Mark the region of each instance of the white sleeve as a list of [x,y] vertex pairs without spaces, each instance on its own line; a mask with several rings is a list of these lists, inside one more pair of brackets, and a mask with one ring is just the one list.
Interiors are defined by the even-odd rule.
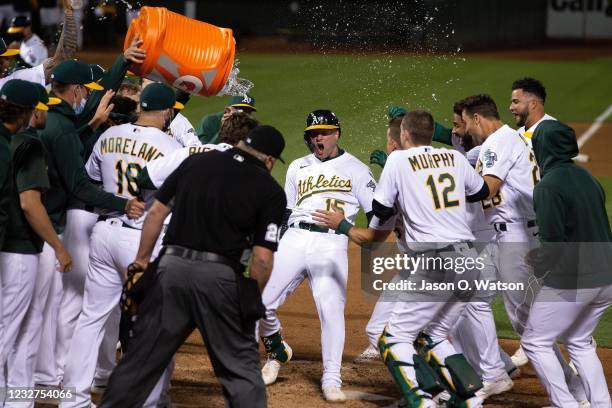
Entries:
[[393,207],[398,193],[395,170],[397,160],[394,159],[400,156],[398,156],[392,153],[388,158],[379,180],[379,182],[374,193],[374,199],[381,204],[387,207]]
[[476,163],[477,163],[480,151],[482,146],[480,145],[474,147],[466,153],[466,156],[468,161],[472,167],[476,167]]
[[286,174],[285,184],[285,188],[284,188],[286,196],[287,202],[287,208],[293,208],[296,202],[297,194],[295,183],[295,170],[297,166],[297,161],[295,161],[290,164]]
[[512,143],[511,137],[502,137],[496,139],[494,144],[486,146],[483,146],[479,156],[481,161],[483,170],[481,175],[491,175],[496,177],[503,181],[505,180],[516,159],[513,148],[516,144]]
[[43,63],[48,57],[48,51],[46,47],[41,43],[37,43],[32,47],[31,52],[31,56],[32,64],[30,65],[38,65]]
[[146,166],[149,177],[152,183],[156,188],[160,188],[163,183],[170,174],[179,167],[179,166],[189,155],[189,148],[182,148],[172,152],[168,155],[152,161],[146,164]]
[[462,168],[464,176],[465,192],[466,196],[472,195],[478,193],[482,188],[484,184],[484,180],[478,173],[470,164],[466,158],[460,154],[456,154],[455,157],[458,162]]
[[0,80],[0,87],[7,81],[11,79],[19,79],[26,80],[31,82],[38,83],[45,86],[45,81],[44,68],[42,63],[32,68],[23,69],[16,71],[10,75],[1,79]]
[[102,182],[101,162],[100,143],[100,137],[95,144],[91,154],[88,160],[85,165],[85,169],[89,177],[95,181]]
[[367,213],[372,210],[372,202],[376,188],[376,183],[370,170],[364,164],[353,180],[354,184],[354,193],[362,209]]
[[170,128],[172,134],[178,143],[184,147],[193,146],[198,146],[202,145],[201,141],[198,138],[192,125],[186,117],[179,112],[171,123]]

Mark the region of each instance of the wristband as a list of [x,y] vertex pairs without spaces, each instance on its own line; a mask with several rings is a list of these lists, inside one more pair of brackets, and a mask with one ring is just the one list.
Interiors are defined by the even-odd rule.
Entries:
[[339,223],[337,231],[348,236],[350,230],[353,226],[348,220],[344,219]]

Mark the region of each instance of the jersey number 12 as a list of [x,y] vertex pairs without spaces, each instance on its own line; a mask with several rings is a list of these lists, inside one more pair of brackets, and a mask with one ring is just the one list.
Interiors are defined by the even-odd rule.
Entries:
[[134,197],[138,195],[138,187],[136,181],[140,172],[142,169],[141,164],[132,162],[125,165],[123,160],[120,160],[116,163],[115,168],[117,172],[117,195],[123,195],[126,189],[129,194]]
[[443,208],[450,208],[459,206],[459,201],[449,199],[449,194],[453,192],[456,186],[455,181],[451,174],[447,173],[443,173],[438,176],[437,182],[441,186],[445,186],[442,190],[442,201],[441,201],[436,183],[433,175],[429,175],[426,181],[427,186],[430,188],[433,201],[436,210]]

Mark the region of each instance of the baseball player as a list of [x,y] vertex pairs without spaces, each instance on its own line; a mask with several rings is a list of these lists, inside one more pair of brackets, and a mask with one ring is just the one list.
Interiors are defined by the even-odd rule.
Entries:
[[[144,216],[133,220],[114,211],[98,218],[91,237],[90,263],[86,278],[82,309],[77,321],[67,357],[63,385],[76,387],[76,401],[61,403],[62,407],[80,407],[90,403],[90,389],[93,380],[98,350],[106,324],[119,324],[119,311],[118,304],[127,267],[135,256],[138,246]],[[181,147],[161,130],[172,118],[174,108],[181,109],[182,105],[176,103],[174,91],[166,85],[155,83],[144,89],[140,99],[141,113],[136,123],[110,127],[99,139],[86,165],[89,177],[102,183],[104,190],[125,198],[137,197],[139,193],[136,180],[140,171],[150,161],[168,154]],[[152,196],[146,198],[148,205]]]
[[[401,126],[401,143],[404,150],[395,151],[389,156],[374,196],[373,208],[375,217],[370,223],[371,228],[389,233],[395,225],[394,217],[396,204],[404,226],[402,239],[404,247],[426,256],[478,257],[471,243],[474,239],[466,221],[466,201],[475,202],[489,195],[488,188],[462,154],[454,150],[440,149],[431,147],[434,122],[430,114],[423,111],[412,111],[404,116]],[[458,354],[447,338],[454,323],[465,307],[465,303],[459,301],[451,295],[420,289],[415,294],[411,293],[395,303],[389,322],[379,340],[379,350],[393,377],[399,386],[409,407],[437,407],[430,394],[426,393],[417,379],[418,364],[415,360],[414,342],[421,331],[425,332],[430,340],[430,351],[437,362],[444,367],[451,365],[447,357]],[[428,280],[439,280],[440,274],[454,274],[453,270],[446,272],[420,268],[416,276]],[[479,397],[471,396],[467,401],[470,406],[478,406],[483,402]],[[341,224],[338,231],[350,234],[351,225]],[[384,234],[378,236],[378,240],[384,239]]]
[[140,187],[146,189],[158,189],[172,172],[188,157],[194,154],[205,152],[212,150],[224,151],[228,150],[237,145],[239,141],[244,139],[250,130],[258,126],[258,121],[254,119],[248,114],[240,112],[233,112],[222,124],[219,134],[219,144],[207,144],[198,146],[184,147],[175,151],[168,155],[152,161],[148,163],[141,173],[137,181]]
[[537,277],[543,278],[543,286],[532,306],[526,328],[521,343],[538,376],[542,382],[554,406],[572,408],[588,405],[579,403],[568,389],[561,366],[553,348],[558,338],[563,338],[569,356],[575,364],[586,391],[588,401],[592,407],[611,407],[612,403],[601,363],[592,344],[592,334],[603,314],[612,303],[612,277],[602,265],[610,265],[612,261],[612,236],[602,187],[588,171],[575,165],[571,159],[579,152],[575,134],[571,128],[557,121],[547,120],[540,123],[532,138],[534,153],[543,172],[543,178],[534,191],[534,202],[538,219],[539,235],[542,246],[528,256]]
[[251,115],[258,110],[255,107],[255,98],[248,94],[243,95],[245,96],[236,96],[232,97],[222,113],[220,112],[203,117],[197,127],[197,135],[203,144],[213,144],[218,143],[219,133],[223,120],[230,114],[237,111],[243,112]]
[[339,120],[334,113],[328,110],[315,110],[307,116],[304,138],[312,153],[292,162],[287,171],[285,190],[287,197],[287,230],[281,239],[272,274],[262,294],[263,302],[266,308],[266,317],[259,322],[259,330],[269,358],[262,370],[263,381],[268,385],[276,381],[281,364],[290,360],[293,351],[281,337],[281,325],[277,315],[277,310],[304,279],[308,278],[321,323],[321,339],[323,359],[323,375],[321,383],[324,398],[329,401],[343,401],[347,399],[341,388],[340,368],[344,343],[344,310],[348,273],[347,238],[315,224],[312,218],[314,210],[334,205],[342,209],[349,220],[353,221],[360,206],[368,215],[371,211],[372,196],[376,185],[369,168],[337,145],[341,130]]
[[17,34],[22,36],[22,38],[19,50],[19,54],[22,59],[30,68],[38,65],[48,58],[48,51],[41,38],[32,31],[32,23],[30,18],[26,16],[16,16],[12,21],[10,26],[7,31],[10,34]]
[[[30,124],[34,109],[48,110],[48,106],[40,101],[49,102],[45,92],[40,91],[37,84],[30,82],[16,79],[6,82],[0,91],[0,130],[1,134],[0,147],[7,147],[2,162],[8,171],[2,172],[6,176],[0,204],[2,214],[7,215],[0,227],[0,290],[3,303],[1,316],[0,367],[0,386],[4,388],[7,381],[10,386],[28,386],[32,378],[20,378],[16,384],[13,369],[17,368],[11,364],[5,367],[6,361],[15,358],[14,348],[24,329],[24,320],[29,309],[37,278],[39,255],[43,246],[43,239],[48,241],[53,247],[58,258],[62,272],[70,269],[71,259],[54,230],[41,200],[41,192],[49,187],[42,145],[38,139],[25,132],[19,132]],[[5,369],[9,377],[5,377]]]
[[[475,95],[464,99],[462,117],[466,124],[466,131],[474,140],[475,144],[481,145],[476,168],[483,176],[491,192],[491,198],[482,202],[485,218],[495,229],[494,245],[491,246],[491,258],[496,269],[499,281],[507,283],[523,283],[525,290],[502,291],[506,311],[513,327],[520,336],[523,332],[531,305],[539,287],[533,278],[530,267],[525,262],[525,255],[537,246],[537,226],[533,204],[533,189],[540,177],[540,172],[529,143],[518,133],[500,121],[496,105],[489,95]],[[564,360],[557,346],[555,350],[563,368],[568,383],[577,401],[584,401],[586,397],[582,385],[576,375]]]

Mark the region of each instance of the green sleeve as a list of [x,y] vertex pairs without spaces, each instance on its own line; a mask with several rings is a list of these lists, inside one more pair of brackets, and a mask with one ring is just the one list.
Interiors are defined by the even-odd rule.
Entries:
[[105,209],[123,212],[126,204],[127,200],[101,190],[92,183],[90,181],[86,174],[82,158],[79,149],[80,143],[74,143],[78,136],[75,131],[70,132],[58,131],[50,147],[52,150],[52,156],[56,158],[56,166],[67,192],[86,204]]
[[[0,193],[3,195],[0,195],[0,247],[3,245],[7,226],[9,217],[8,212],[8,206],[2,205],[1,204],[6,204],[9,199],[8,194],[9,191],[7,186],[6,186],[9,181],[10,161],[10,152],[8,147],[0,141]],[[3,197],[4,193],[7,195]]]
[[82,157],[84,162],[86,162],[91,154],[98,138],[103,132],[104,125],[99,128],[95,131],[87,124],[86,124],[76,130],[83,146]]
[[437,122],[435,122],[435,126],[434,130],[433,141],[441,143],[452,147],[452,130],[443,126]]
[[92,119],[101,100],[107,90],[112,90],[116,92],[123,81],[127,72],[130,63],[126,61],[122,55],[120,55],[112,66],[104,74],[99,84],[105,89],[100,91],[93,91],[89,97],[82,113],[78,116],[76,128],[78,129],[87,124]]
[[145,167],[139,174],[137,178],[136,182],[140,190],[146,189],[151,190],[155,190],[157,189],[151,180],[146,166]]
[[222,113],[217,114],[209,115],[203,118],[198,125],[196,130],[200,140],[203,144],[212,143],[217,143],[218,134],[220,130]]
[[13,157],[20,158],[14,162],[15,181],[18,193],[30,190],[37,189],[44,191],[50,188],[50,184],[47,172],[46,161],[45,161],[43,148],[40,142],[23,143]]

